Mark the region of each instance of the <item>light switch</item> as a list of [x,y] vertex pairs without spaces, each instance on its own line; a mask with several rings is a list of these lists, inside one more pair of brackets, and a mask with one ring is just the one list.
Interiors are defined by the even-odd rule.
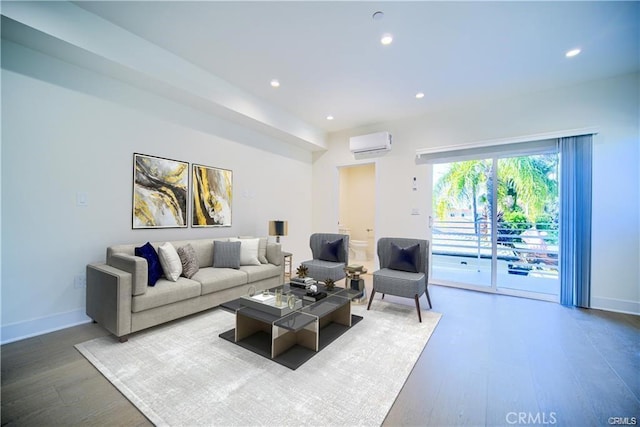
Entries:
[[76,205],[81,207],[85,207],[88,206],[88,193],[86,192],[77,192],[76,197]]
[[411,212],[411,215],[420,215],[420,210],[417,208],[413,208]]

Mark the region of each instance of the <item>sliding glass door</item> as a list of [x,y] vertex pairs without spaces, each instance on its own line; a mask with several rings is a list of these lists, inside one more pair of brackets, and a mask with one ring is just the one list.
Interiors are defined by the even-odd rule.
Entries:
[[503,154],[485,158],[434,164],[433,169],[432,272],[433,281],[451,285],[544,299],[557,300],[559,292],[558,233],[558,154],[554,153]]

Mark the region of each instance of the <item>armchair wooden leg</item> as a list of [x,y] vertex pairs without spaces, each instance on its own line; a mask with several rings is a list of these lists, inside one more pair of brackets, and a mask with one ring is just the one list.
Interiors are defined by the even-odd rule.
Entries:
[[421,318],[421,314],[419,300],[419,296],[417,295],[414,296],[417,311],[418,313],[419,320],[420,324],[422,322]]
[[432,307],[432,305],[430,300],[430,296],[428,291],[428,287],[425,287],[425,292],[429,306],[430,310]]
[[386,294],[382,294],[381,300],[382,299],[384,299],[385,295]]
[[374,290],[376,289],[372,289],[371,294],[367,308],[367,310],[369,310],[374,297],[376,291]]

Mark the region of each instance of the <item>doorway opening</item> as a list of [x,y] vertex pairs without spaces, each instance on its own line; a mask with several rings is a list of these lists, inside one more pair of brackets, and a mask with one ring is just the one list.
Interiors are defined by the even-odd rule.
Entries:
[[339,208],[338,227],[340,233],[349,235],[350,244],[349,251],[349,263],[362,265],[371,272],[373,267],[375,254],[374,242],[375,238],[374,226],[375,222],[375,162],[361,165],[339,167]]
[[468,160],[434,164],[433,171],[432,276],[434,281],[453,286],[554,301],[559,301],[559,234],[558,153],[547,153],[504,154]]

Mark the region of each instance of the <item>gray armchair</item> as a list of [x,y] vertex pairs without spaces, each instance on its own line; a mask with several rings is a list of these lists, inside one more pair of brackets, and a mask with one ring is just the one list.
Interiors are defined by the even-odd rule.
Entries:
[[320,281],[329,278],[337,281],[346,277],[344,269],[348,264],[348,260],[349,236],[344,234],[324,233],[315,233],[310,236],[310,247],[312,251],[313,259],[300,263],[308,269],[308,276]]
[[429,254],[429,240],[401,238],[380,238],[377,245],[377,250],[380,266],[380,270],[373,272],[373,287],[367,309],[369,311],[376,292],[383,293],[382,298],[387,294],[414,299],[420,323],[421,315],[419,297],[425,293],[430,308],[432,307],[427,287],[428,286]]

